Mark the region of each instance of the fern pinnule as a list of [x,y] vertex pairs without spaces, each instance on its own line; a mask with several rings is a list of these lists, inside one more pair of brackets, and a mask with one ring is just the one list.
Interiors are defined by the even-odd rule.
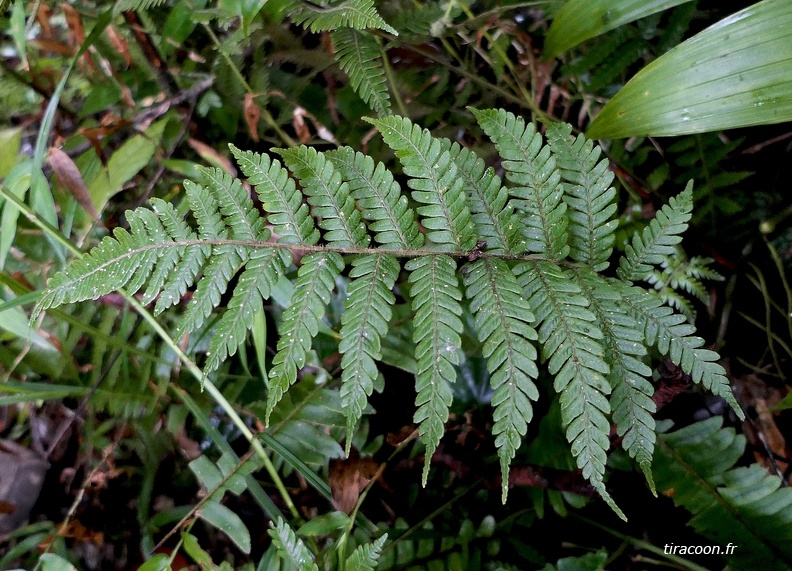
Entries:
[[544,255],[553,260],[563,260],[569,253],[566,206],[563,200],[563,188],[559,185],[560,177],[555,160],[548,146],[543,145],[542,137],[531,124],[526,124],[523,119],[503,110],[480,110],[470,109],[481,127],[493,142],[502,158],[507,180],[516,185],[509,189],[515,207],[521,211],[528,251]]
[[373,254],[358,257],[353,262],[349,275],[352,280],[348,287],[340,334],[339,350],[343,355],[341,363],[342,370],[341,401],[347,420],[346,454],[350,449],[353,432],[372,393],[378,373],[376,363],[381,357],[381,340],[387,333],[395,297],[391,291],[400,272],[400,265],[394,256]]
[[201,168],[202,180],[216,199],[225,224],[230,229],[230,239],[266,242],[271,234],[265,227],[264,221],[255,209],[252,201],[248,196],[240,181],[220,168]]
[[527,431],[527,426],[533,416],[532,401],[540,397],[534,381],[538,376],[538,370],[536,365],[537,353],[533,343],[537,338],[537,334],[531,323],[536,319],[524,306],[521,289],[512,271],[502,260],[486,257],[465,266],[462,271],[471,311],[475,317],[476,328],[490,375],[490,383],[494,391],[492,399],[494,425],[492,429],[501,465],[502,487],[502,500],[505,504],[509,485],[509,467]]
[[611,389],[605,378],[610,371],[601,342],[603,335],[598,326],[596,316],[589,310],[590,300],[583,296],[581,288],[556,265],[549,262],[525,262],[513,268],[529,304],[539,323],[539,342],[550,373],[555,375],[554,388],[560,395],[562,420],[578,466],[600,495],[622,519],[627,519],[605,489],[604,476],[609,440],[610,425],[606,416],[611,412],[607,397]]
[[273,225],[275,233],[280,236],[278,243],[314,245],[319,241],[319,232],[315,227],[307,205],[303,203],[303,194],[297,191],[294,182],[279,162],[266,155],[240,150],[234,146],[229,145],[242,171],[256,190],[267,216],[269,223]]
[[621,305],[621,297],[609,282],[586,267],[575,272],[584,294],[590,301],[590,309],[597,317],[603,336],[602,343],[605,349],[610,370],[607,379],[612,388],[610,403],[618,434],[622,439],[622,446],[638,463],[646,478],[651,490],[656,493],[651,471],[651,464],[656,440],[654,419],[652,415],[657,409],[652,397],[655,389],[650,382],[652,371],[644,362],[647,353],[641,328],[635,320]]
[[291,305],[284,311],[282,324],[279,329],[280,335],[275,356],[269,374],[269,388],[265,419],[265,424],[268,424],[271,413],[286,391],[297,379],[297,373],[305,364],[307,354],[311,347],[313,338],[318,334],[320,321],[323,317],[337,278],[345,266],[343,258],[335,252],[327,251],[309,254],[303,257],[296,282]]
[[570,251],[569,256],[575,261],[590,265],[597,271],[606,270],[615,240],[614,233],[619,221],[612,219],[616,211],[616,190],[610,185],[615,175],[609,169],[608,160],[597,161],[601,154],[601,149],[581,134],[576,139],[571,136],[571,125],[559,123],[549,126],[546,133],[549,146],[555,155],[564,190],[564,200],[568,207],[567,214],[569,221],[568,227]]
[[446,255],[431,255],[410,260],[405,267],[411,272],[409,278],[412,307],[415,313],[413,339],[416,344],[415,354],[418,368],[416,379],[416,411],[413,421],[419,424],[419,434],[426,447],[425,462],[422,479],[424,486],[427,480],[432,456],[444,432],[444,423],[448,420],[449,410],[453,397],[449,384],[456,380],[455,366],[459,361],[460,334],[463,329],[461,318],[462,308],[459,302],[462,298],[456,275],[456,262]]
[[381,248],[390,249],[417,249],[423,245],[423,237],[415,220],[415,213],[408,205],[407,197],[401,193],[401,188],[382,162],[375,164],[372,158],[348,147],[343,147],[324,153],[348,184],[350,195],[361,209],[363,218],[369,222],[368,229],[374,233],[374,238]]
[[300,181],[309,204],[314,207],[314,215],[321,219],[319,226],[325,231],[324,239],[337,247],[366,247],[370,240],[353,199],[349,194],[348,184],[342,181],[340,174],[334,168],[332,162],[314,149],[303,145],[293,149],[274,149],[282,158],[291,171]]
[[487,243],[486,247],[489,252],[506,254],[525,251],[525,242],[522,236],[522,223],[514,211],[513,205],[508,201],[509,194],[492,168],[486,168],[484,161],[474,153],[456,143],[449,144],[450,157],[456,165],[460,176],[464,182],[464,188],[478,236]]
[[369,28],[377,28],[398,36],[398,32],[384,21],[375,9],[373,0],[344,0],[327,6],[319,6],[310,2],[300,2],[292,16],[292,20],[299,25],[307,25],[312,32],[333,30],[346,27],[362,30]]
[[642,232],[634,234],[631,242],[626,245],[624,255],[621,259],[617,274],[620,279],[627,281],[636,281],[644,279],[652,269],[652,265],[661,264],[667,256],[675,254],[675,246],[681,242],[681,235],[687,228],[691,215],[693,203],[692,180],[681,194],[673,198],[657,212],[656,216]]
[[286,522],[279,516],[277,520],[267,532],[271,539],[282,561],[288,562],[290,567],[298,569],[298,571],[319,571],[319,568],[314,561],[314,557],[311,552]]
[[384,119],[363,118],[378,127],[385,143],[394,150],[402,165],[405,174],[412,177],[408,182],[414,200],[424,205],[416,209],[427,232],[428,239],[446,250],[464,251],[472,249],[476,243],[475,229],[466,202],[462,179],[458,175],[458,169],[450,157],[447,141],[433,138],[428,130],[422,129],[407,118],[392,116]]
[[389,534],[385,533],[372,543],[359,545],[347,559],[345,568],[349,571],[375,571],[384,545]]
[[745,415],[733,395],[725,370],[716,360],[720,357],[716,352],[702,348],[705,340],[693,335],[695,328],[687,323],[684,316],[676,313],[656,295],[635,286],[628,286],[621,282],[614,282],[619,289],[622,299],[637,320],[639,325],[643,329],[646,343],[657,347],[658,351],[691,375],[693,382],[698,383],[714,394],[725,399],[741,420]]
[[330,33],[337,60],[341,69],[348,74],[352,87],[362,100],[380,116],[388,116],[391,110],[390,99],[382,61],[383,51],[376,38],[366,33],[349,28],[339,28]]

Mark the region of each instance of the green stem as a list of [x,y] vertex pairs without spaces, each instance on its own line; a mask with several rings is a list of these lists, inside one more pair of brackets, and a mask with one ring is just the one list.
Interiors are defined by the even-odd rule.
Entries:
[[404,102],[398,90],[398,87],[393,72],[389,59],[388,59],[386,51],[383,50],[382,55],[383,66],[387,80],[390,85],[392,94],[402,116],[408,116],[408,112]]
[[[221,55],[228,65],[234,75],[247,93],[254,94],[254,91],[244,77],[239,69],[224,49],[222,44],[208,24],[202,23],[204,29],[210,37]],[[296,147],[297,143],[286,133],[279,126],[267,109],[261,109],[261,116],[264,120],[277,134],[284,143],[289,147]]]

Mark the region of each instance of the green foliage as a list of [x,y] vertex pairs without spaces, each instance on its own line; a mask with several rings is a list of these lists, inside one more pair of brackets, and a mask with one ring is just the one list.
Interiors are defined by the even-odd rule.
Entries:
[[[741,467],[734,467],[745,452],[745,437],[735,433],[734,428],[722,428],[722,419],[715,417],[660,436],[660,444],[653,466],[659,490],[669,492],[675,503],[686,508],[694,516],[689,525],[721,547],[721,552],[734,570],[763,568],[772,569],[792,569],[792,489],[782,486],[782,481],[757,464]],[[732,553],[723,553],[725,544],[737,544]]]
[[307,25],[312,32],[348,27],[360,30],[370,28],[379,28],[395,35],[398,33],[380,17],[375,8],[373,0],[341,0],[321,6],[310,2],[295,2],[296,10],[291,17],[298,25]]
[[387,116],[390,112],[390,102],[388,90],[382,65],[382,50],[376,39],[369,35],[350,28],[341,28],[333,31],[332,39],[335,50],[335,54],[341,69],[349,74],[351,85],[363,100],[367,104],[381,116]]
[[268,532],[281,558],[294,564],[301,571],[318,571],[319,568],[313,560],[313,556],[306,546],[296,535],[289,525],[284,520],[279,518],[273,527]]
[[[570,136],[568,128],[552,128],[549,146],[531,125],[505,111],[474,111],[501,154],[510,186],[506,186],[471,153],[399,117],[372,120],[400,161],[416,208],[412,209],[386,167],[347,148],[324,154],[307,147],[276,151],[299,182],[300,192],[276,160],[232,149],[266,209],[261,217],[238,180],[217,169],[202,169],[200,184],[187,183],[187,201],[195,216],[198,233],[166,202],[154,200],[154,211],[143,208],[127,213],[130,231],[119,229],[85,257],[54,277],[35,310],[92,298],[122,287],[132,295],[147,283],[147,300],[198,283],[184,322],[197,327],[206,319],[235,274],[239,277],[213,333],[203,373],[208,375],[240,347],[257,311],[290,271],[292,253],[302,252],[290,302],[282,315],[264,415],[266,421],[305,365],[340,274],[351,267],[338,344],[342,357],[340,398],[349,440],[378,378],[376,366],[395,306],[394,286],[409,300],[417,366],[415,421],[426,450],[423,482],[449,416],[460,357],[465,311],[472,313],[490,376],[495,422],[493,429],[506,493],[509,467],[533,417],[531,401],[539,399],[537,359],[541,353],[560,399],[562,423],[576,463],[598,492],[622,516],[604,486],[611,412],[625,448],[647,474],[654,443],[650,377],[645,348],[655,346],[710,391],[725,398],[740,413],[716,353],[704,349],[692,327],[654,295],[630,283],[645,276],[678,241],[692,210],[690,188],[658,213],[658,219],[632,241],[619,265],[619,279],[604,276],[613,243],[615,197],[605,165],[589,142]],[[399,281],[398,258],[406,258],[407,283]],[[275,242],[264,222],[281,235]],[[470,303],[465,306],[459,275]],[[419,219],[426,234],[417,231]]]

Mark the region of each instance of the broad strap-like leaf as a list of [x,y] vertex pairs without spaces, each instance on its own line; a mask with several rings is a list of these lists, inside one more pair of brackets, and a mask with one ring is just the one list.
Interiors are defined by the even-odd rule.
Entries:
[[591,302],[582,295],[582,289],[556,265],[548,262],[525,262],[515,267],[514,271],[532,310],[540,324],[539,335],[543,358],[547,360],[549,373],[555,375],[554,388],[560,395],[562,420],[578,466],[600,495],[622,519],[626,518],[605,489],[604,476],[609,440],[610,424],[607,419],[610,409],[607,397],[611,389],[605,378],[610,372],[601,342],[603,335],[598,326],[596,317],[588,308]]
[[304,193],[308,196],[308,203],[314,207],[313,215],[320,219],[319,226],[325,231],[324,239],[337,247],[366,247],[370,241],[350,193],[348,184],[342,181],[341,176],[326,157],[312,148],[301,146],[293,149],[273,149],[281,155],[285,163],[302,184]]
[[522,253],[526,248],[526,243],[522,236],[522,223],[509,200],[508,190],[502,186],[500,177],[496,175],[493,167],[486,167],[484,161],[473,152],[455,143],[449,144],[449,152],[464,182],[464,190],[466,194],[478,237],[486,242],[487,251],[507,254],[515,252]]
[[301,540],[297,536],[288,523],[279,517],[273,526],[267,532],[276,548],[278,553],[283,560],[296,566],[299,571],[319,571],[319,568],[314,561],[314,556]]
[[528,251],[544,255],[553,260],[561,260],[569,254],[567,228],[567,208],[563,200],[563,188],[560,184],[560,175],[549,147],[543,144],[542,137],[531,123],[527,124],[523,119],[503,110],[477,110],[470,108],[481,127],[494,143],[502,158],[507,180],[516,185],[509,189],[515,207],[521,211]]
[[416,382],[417,395],[414,422],[419,424],[419,433],[426,449],[422,484],[426,484],[432,456],[443,434],[453,396],[449,385],[457,379],[454,365],[459,363],[460,334],[463,329],[461,318],[462,310],[459,302],[462,298],[456,275],[456,261],[444,255],[430,255],[410,260],[405,267],[411,272],[409,279],[412,307],[415,313],[413,339],[416,344],[415,354],[418,367]]
[[382,62],[383,51],[376,37],[365,32],[361,32],[351,28],[338,28],[332,31],[331,36],[336,58],[342,70],[349,76],[351,85],[360,98],[381,117],[389,115],[391,110],[389,93]]
[[621,297],[611,283],[588,269],[579,269],[577,276],[584,294],[591,302],[590,309],[596,316],[603,335],[602,345],[606,350],[606,360],[610,369],[607,379],[612,389],[610,403],[618,434],[622,439],[622,447],[634,458],[645,475],[651,490],[656,493],[651,471],[651,466],[656,439],[654,419],[652,415],[657,409],[652,397],[655,389],[650,382],[652,371],[645,363],[646,351],[642,330],[634,318],[621,302]]
[[370,254],[356,258],[352,263],[352,269],[349,274],[352,280],[347,289],[348,298],[345,303],[345,310],[342,316],[341,338],[338,350],[344,355],[341,362],[342,372],[341,398],[347,421],[346,453],[349,453],[354,429],[361,416],[373,389],[378,373],[376,362],[381,358],[381,340],[387,333],[395,297],[391,291],[400,272],[400,265],[394,256]]
[[359,545],[346,560],[346,571],[373,571],[376,569],[382,549],[387,539],[388,534],[384,534],[372,543]]
[[537,400],[539,396],[534,380],[539,376],[536,364],[537,353],[533,343],[537,338],[536,330],[531,325],[535,318],[525,306],[520,285],[509,267],[502,260],[486,257],[465,266],[462,271],[471,311],[475,317],[476,328],[490,374],[490,383],[494,391],[492,402],[495,423],[492,429],[501,465],[502,487],[502,499],[505,504],[509,483],[509,467],[526,433],[528,424],[533,417],[532,400]]
[[273,225],[275,234],[280,235],[278,243],[312,245],[317,243],[320,236],[309,213],[309,208],[303,201],[303,194],[297,191],[294,182],[279,162],[265,155],[248,151],[242,151],[230,144],[231,150],[244,174],[255,187],[267,216],[269,223]]
[[558,123],[548,127],[546,135],[551,149],[555,155],[564,190],[564,200],[568,207],[567,214],[569,221],[568,229],[570,250],[569,256],[574,260],[589,265],[597,272],[607,269],[615,238],[614,233],[619,221],[612,218],[616,211],[616,190],[611,186],[614,176],[606,159],[598,161],[602,150],[580,134],[576,139],[571,136],[571,125]]
[[362,30],[369,28],[377,28],[398,36],[397,31],[390,26],[380,17],[375,8],[373,0],[344,0],[327,6],[320,6],[316,4],[305,2],[300,4],[292,16],[292,20],[299,25],[308,25],[312,32],[335,30],[346,27]]
[[422,224],[427,230],[427,238],[447,250],[460,251],[472,250],[476,243],[475,229],[466,202],[463,179],[458,176],[458,170],[449,153],[447,141],[432,137],[428,130],[422,129],[407,118],[393,116],[383,119],[363,118],[378,127],[386,144],[394,150],[402,165],[405,174],[411,177],[408,182],[414,200],[424,205],[417,208],[417,212],[422,218]]
[[401,193],[401,188],[383,163],[374,163],[372,158],[348,147],[343,147],[325,154],[348,185],[350,195],[362,211],[363,218],[369,222],[369,230],[375,232],[374,240],[384,249],[417,249],[423,245],[423,235],[419,231],[414,212],[408,205],[407,197]]
[[331,251],[314,253],[304,256],[299,270],[291,305],[284,312],[276,354],[269,374],[270,379],[265,422],[268,424],[270,414],[285,392],[297,379],[297,372],[305,365],[306,355],[312,345],[312,340],[318,333],[320,321],[324,315],[335,285],[335,280],[344,268],[344,262],[340,255]]
[[703,348],[704,340],[694,335],[695,328],[687,322],[684,316],[676,313],[657,296],[638,287],[626,285],[620,282],[614,282],[614,286],[618,288],[622,301],[630,310],[644,332],[646,343],[657,347],[658,351],[691,375],[693,382],[701,384],[712,393],[725,399],[740,418],[744,419],[744,414],[734,397],[724,368],[716,361],[720,358],[716,352]]
[[683,192],[673,198],[656,213],[656,216],[642,232],[634,234],[631,242],[626,245],[624,255],[621,259],[617,274],[620,279],[627,281],[636,281],[644,279],[652,269],[652,265],[659,264],[665,261],[666,257],[675,253],[675,246],[681,242],[681,235],[687,228],[693,205],[692,180]]
[[721,554],[735,571],[751,571],[757,569],[792,570],[792,488],[784,487],[781,479],[769,473],[759,464],[741,467],[735,467],[745,456],[745,437],[731,428],[722,428],[722,417],[716,416],[667,434],[661,434],[653,468],[659,489],[674,500],[675,504],[686,508],[694,516],[689,523],[697,532],[721,547]]

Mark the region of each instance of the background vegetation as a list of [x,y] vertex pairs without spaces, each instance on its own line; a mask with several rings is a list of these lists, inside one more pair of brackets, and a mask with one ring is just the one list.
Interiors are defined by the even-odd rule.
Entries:
[[[563,2],[428,2],[185,0],[60,3],[16,1],[2,15],[0,190],[0,447],[8,455],[16,442],[36,453],[14,452],[14,465],[45,478],[39,495],[0,497],[0,518],[30,513],[29,525],[0,527],[0,568],[83,569],[145,568],[319,569],[693,569],[792,568],[788,432],[788,379],[792,354],[792,291],[786,278],[792,252],[789,96],[792,76],[785,2],[765,0],[751,11],[780,30],[776,44],[753,41],[768,34],[730,29],[695,57],[702,70],[725,69],[713,82],[739,83],[747,69],[765,69],[749,87],[735,88],[731,122],[710,123],[713,94],[683,91],[702,75],[676,73],[690,55],[682,42],[752,2],[647,2],[656,9],[630,15],[631,1],[562,8]],[[266,388],[291,291],[276,288],[244,344],[200,386],[201,366],[222,321],[220,310],[189,335],[179,328],[180,308],[147,320],[142,299],[114,293],[31,317],[49,278],[115,228],[128,226],[126,211],[158,198],[185,212],[186,179],[201,180],[201,165],[238,175],[228,144],[260,153],[305,144],[325,152],[345,144],[384,162],[405,182],[391,151],[366,117],[399,115],[484,157],[500,176],[509,169],[471,111],[501,107],[541,129],[562,121],[600,138],[619,197],[614,259],[692,179],[693,215],[683,243],[643,283],[697,327],[707,346],[718,351],[746,420],[741,423],[723,400],[693,386],[690,375],[653,353],[652,398],[659,434],[651,470],[659,495],[655,498],[613,428],[605,484],[630,523],[621,522],[578,469],[564,434],[558,397],[541,400],[512,463],[508,503],[501,504],[500,469],[493,431],[492,389],[474,319],[465,307],[452,410],[429,462],[413,420],[415,392],[411,309],[397,302],[382,344],[375,391],[350,439],[339,388],[342,364],[338,341],[350,272],[338,278],[298,381],[269,415]],[[668,555],[664,545],[724,545],[737,544],[733,557]],[[742,54],[743,68],[711,64],[725,53]],[[631,106],[630,92],[651,92],[647,106]],[[10,461],[0,465],[0,484],[12,474]],[[680,95],[673,101],[652,89],[661,87]],[[545,366],[536,383],[553,385]],[[432,466],[425,488],[420,483],[425,463]]]

